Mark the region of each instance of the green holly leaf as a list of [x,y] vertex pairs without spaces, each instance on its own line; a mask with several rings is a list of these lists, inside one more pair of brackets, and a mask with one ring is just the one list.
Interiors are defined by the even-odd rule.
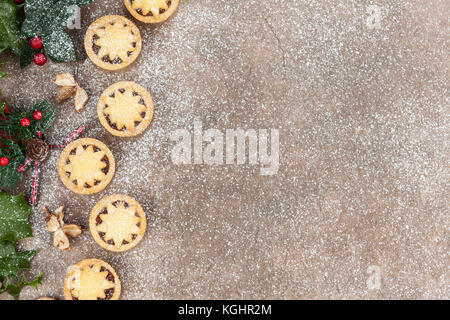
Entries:
[[67,62],[76,60],[75,49],[71,39],[68,34],[61,29],[56,29],[51,33],[43,37],[43,42],[46,52],[51,59],[57,62]]
[[21,49],[24,45],[25,42],[23,38],[20,33],[20,19],[18,14],[21,7],[15,4],[13,0],[0,0],[0,52],[7,49],[11,51],[16,54],[20,54]]
[[25,6],[25,12],[26,18],[22,25],[22,33],[28,38],[36,36],[44,36],[50,33],[57,28],[60,23],[60,19],[61,13],[58,13],[55,7],[55,0],[27,0]]
[[35,289],[42,280],[42,274],[29,282],[24,275],[19,281],[19,271],[30,269],[31,261],[38,251],[32,250],[19,252],[15,248],[16,243],[20,240],[32,236],[32,231],[28,219],[31,212],[31,208],[26,201],[24,195],[13,196],[1,191],[0,196],[0,293],[7,292],[11,294],[17,300],[21,291],[26,286],[33,286]]
[[67,0],[67,2],[71,5],[83,6],[92,3],[93,0]]
[[19,271],[25,269],[29,269],[32,258],[36,255],[37,251],[29,251],[17,252],[13,244],[3,240],[0,244],[0,274],[4,277],[16,277]]
[[32,211],[28,203],[25,199],[24,195],[12,196],[4,192],[0,192],[0,241],[8,241],[14,244],[21,239],[31,237],[32,235],[32,230],[29,224],[28,218]]
[[15,283],[10,279],[8,278],[3,288],[0,288],[0,294],[4,292],[7,292],[12,295],[14,299],[18,300],[19,298],[20,293],[23,288],[27,286],[31,286],[37,290],[38,286],[38,285],[42,283],[42,278],[43,274],[41,271],[41,274],[37,277],[31,281],[29,281],[24,277],[26,276],[22,276],[21,280],[17,283]]
[[34,49],[29,45],[23,45],[19,55],[20,63],[20,68],[22,69],[24,68],[33,62],[33,55],[39,51]]

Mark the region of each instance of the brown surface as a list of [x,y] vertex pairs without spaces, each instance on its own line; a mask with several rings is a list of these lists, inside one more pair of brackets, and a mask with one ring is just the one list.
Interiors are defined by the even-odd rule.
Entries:
[[[97,195],[81,196],[66,190],[58,178],[57,167],[58,151],[53,151],[42,167],[41,207],[31,217],[35,238],[23,242],[22,247],[42,249],[33,262],[33,271],[45,270],[43,283],[38,292],[28,287],[21,295],[21,299],[34,299],[42,296],[63,297],[63,284],[67,267],[85,258],[102,258],[116,269],[123,283],[122,299],[223,298],[403,298],[450,298],[448,271],[449,184],[448,35],[448,1],[378,1],[385,13],[379,30],[368,29],[365,24],[367,6],[364,1],[249,1],[183,0],[173,17],[161,25],[137,24],[142,33],[143,49],[140,58],[130,67],[118,73],[106,72],[94,66],[89,60],[75,64],[48,64],[41,68],[33,66],[20,73],[16,61],[5,66],[10,75],[0,82],[5,101],[26,105],[55,95],[56,87],[50,82],[57,73],[78,71],[79,80],[90,95],[89,103],[80,115],[75,112],[72,101],[59,105],[59,117],[48,136],[57,141],[65,137],[79,124],[87,123],[89,129],[84,136],[103,140],[113,152],[117,162],[116,175],[109,187]],[[277,175],[265,177],[259,174],[259,166],[175,166],[170,159],[170,133],[179,128],[192,129],[193,119],[202,119],[204,128],[280,128],[280,169]],[[98,200],[113,193],[124,193],[138,199],[149,217],[149,225],[142,243],[126,253],[110,253],[97,245],[88,231],[74,241],[70,252],[59,252],[51,246],[51,235],[46,232],[42,205],[54,209],[65,202],[68,222],[88,225],[89,212]],[[113,138],[98,122],[95,106],[102,91],[113,83],[122,80],[135,81],[150,90],[155,104],[154,120],[144,135],[130,139]],[[83,30],[75,32],[80,50],[85,29],[91,22],[106,14],[128,14],[121,1],[97,1],[83,11]],[[368,266],[380,266],[382,274],[381,289],[369,290],[366,284]],[[4,53],[0,60],[14,61]]]

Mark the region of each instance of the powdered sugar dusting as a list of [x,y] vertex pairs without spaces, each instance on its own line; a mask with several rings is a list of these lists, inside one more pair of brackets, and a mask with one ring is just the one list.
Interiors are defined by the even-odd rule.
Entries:
[[[56,169],[60,151],[53,151],[43,165],[40,204],[31,217],[35,238],[22,241],[21,248],[39,248],[40,252],[33,261],[33,273],[45,270],[43,283],[38,292],[28,287],[20,296],[25,300],[42,296],[63,297],[63,282],[68,267],[85,258],[102,258],[115,268],[122,281],[123,299],[240,298],[449,298],[447,270],[448,198],[448,58],[448,4],[437,1],[378,1],[381,14],[380,28],[369,28],[367,6],[356,1],[295,1],[181,0],[176,14],[160,25],[145,25],[134,20],[119,1],[98,1],[83,9],[82,30],[72,31],[78,52],[83,53],[83,35],[90,23],[107,14],[121,14],[134,21],[141,31],[143,43],[141,55],[134,64],[119,72],[107,72],[96,67],[89,59],[71,64],[48,64],[43,67],[31,66],[21,73],[12,58],[4,54],[1,59],[12,62],[3,67],[10,75],[0,81],[6,102],[27,105],[45,99],[52,100],[57,88],[51,82],[58,73],[73,72],[91,98],[82,113],[76,113],[71,100],[60,104],[58,117],[47,137],[52,142],[61,142],[82,123],[89,127],[83,136],[101,140],[110,148],[116,158],[116,173],[110,185],[100,193],[89,196],[76,195],[63,187]],[[216,128],[223,131],[229,128],[280,128],[280,170],[276,176],[262,177],[255,166],[175,166],[169,158],[173,143],[169,139],[170,133],[180,128],[192,131],[193,119],[200,119],[205,129]],[[141,203],[149,219],[147,232],[142,242],[132,250],[119,254],[106,251],[97,245],[88,231],[73,241],[71,252],[59,252],[51,245],[51,235],[46,230],[42,205],[54,210],[64,202],[67,221],[88,227],[89,210],[103,197],[115,193],[128,194]],[[98,122],[96,107],[99,97],[106,88],[117,81],[135,81],[149,90],[155,103],[154,120],[144,134],[130,139],[112,137]],[[381,271],[381,288],[368,289],[369,266],[378,266]],[[26,190],[27,178],[15,190]]]

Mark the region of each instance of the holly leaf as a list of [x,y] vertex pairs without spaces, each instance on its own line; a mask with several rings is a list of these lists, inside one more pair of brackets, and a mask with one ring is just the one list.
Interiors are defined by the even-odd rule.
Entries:
[[13,196],[1,191],[0,196],[0,294],[4,292],[8,292],[17,300],[21,291],[26,286],[33,286],[35,289],[42,280],[42,274],[29,282],[24,275],[19,281],[19,271],[30,269],[31,261],[38,251],[33,250],[25,251],[16,251],[15,246],[19,240],[32,236],[32,231],[28,219],[31,212],[31,208],[26,201],[24,195]]
[[68,5],[73,5],[82,6],[87,5],[91,3],[92,3],[93,0],[65,0],[70,4]]
[[33,62],[33,55],[39,51],[34,49],[29,45],[23,45],[19,55],[20,63],[20,68],[22,69],[24,68]]
[[4,277],[16,277],[19,271],[25,269],[29,269],[32,258],[36,255],[37,251],[32,250],[20,252],[16,251],[14,245],[11,243],[3,240],[0,244],[0,274]]
[[26,18],[22,25],[22,33],[28,38],[36,36],[44,36],[50,33],[60,25],[61,21],[61,12],[58,12],[54,5],[59,1],[55,0],[27,0],[25,6],[25,12]]
[[67,62],[76,60],[75,49],[71,39],[68,34],[61,29],[56,29],[51,33],[43,37],[43,42],[46,52],[51,59],[57,62]]
[[23,275],[21,279],[18,283],[14,283],[9,277],[6,282],[6,283],[3,288],[0,288],[0,294],[4,292],[8,292],[14,299],[18,300],[19,298],[20,293],[23,288],[27,286],[31,286],[37,290],[38,289],[38,285],[42,283],[42,280],[43,274],[41,271],[41,274],[37,277],[31,281],[27,280],[24,275]]
[[20,19],[18,14],[21,7],[15,4],[13,0],[0,0],[0,52],[7,49],[11,51],[16,54],[20,54],[21,49],[24,45],[25,42],[23,38],[20,33]]
[[0,241],[8,241],[14,244],[21,239],[31,237],[32,235],[32,230],[29,224],[28,218],[32,211],[23,194],[16,196],[12,196],[4,192],[0,192]]

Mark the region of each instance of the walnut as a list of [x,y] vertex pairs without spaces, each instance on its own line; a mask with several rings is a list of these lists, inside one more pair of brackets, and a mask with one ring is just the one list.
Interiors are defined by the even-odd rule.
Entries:
[[77,86],[77,83],[74,77],[69,73],[63,73],[65,74],[60,74],[56,75],[56,79],[53,81],[56,85],[60,86],[73,87]]
[[70,242],[68,236],[75,238],[79,236],[84,230],[79,226],[74,224],[65,224],[64,219],[64,213],[63,215],[64,206],[60,206],[53,214],[45,207],[43,209],[47,216],[45,219],[47,223],[46,229],[50,232],[54,234],[53,245],[60,250],[70,250]]
[[61,86],[59,87],[58,87],[56,96],[55,98],[57,103],[59,103],[70,98],[75,93],[76,89],[76,87],[66,86]]
[[79,86],[77,86],[75,96],[75,108],[77,112],[80,112],[85,106],[89,99],[87,94],[85,90]]
[[59,86],[55,98],[58,104],[59,103],[70,98],[75,94],[74,102],[76,111],[79,112],[84,108],[89,99],[88,95],[84,89],[80,85],[73,75],[69,73],[60,74],[56,75],[56,79],[52,82]]

